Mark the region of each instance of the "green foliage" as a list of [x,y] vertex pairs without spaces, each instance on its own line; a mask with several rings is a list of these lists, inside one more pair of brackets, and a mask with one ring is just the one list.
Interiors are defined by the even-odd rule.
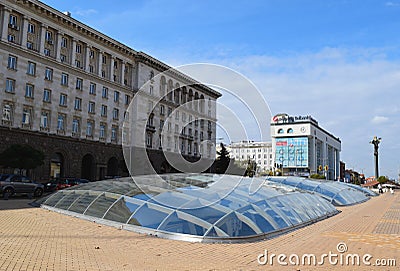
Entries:
[[388,181],[390,180],[385,176],[381,176],[379,177],[378,177],[377,181],[382,184],[387,182]]
[[25,170],[33,169],[41,165],[43,165],[45,156],[43,152],[35,149],[28,145],[22,145],[14,144],[9,147],[3,151],[0,155],[0,165],[3,165],[4,167],[22,169],[27,169]]
[[327,178],[323,175],[319,174],[314,174],[310,175],[310,178],[315,179],[323,179]]
[[229,153],[225,147],[223,143],[220,143],[221,150],[219,151],[217,151],[218,156],[216,160],[216,173],[222,174],[225,173],[229,165],[230,161]]

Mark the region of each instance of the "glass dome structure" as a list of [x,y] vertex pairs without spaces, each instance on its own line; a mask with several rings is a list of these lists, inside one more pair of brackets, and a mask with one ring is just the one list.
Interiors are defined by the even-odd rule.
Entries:
[[369,198],[365,193],[355,189],[351,187],[338,182],[321,180],[317,180],[298,177],[267,177],[267,180],[278,183],[287,185],[296,188],[318,194],[319,195],[331,203],[336,206],[346,206],[360,203],[368,200]]
[[340,185],[345,185],[355,189],[362,192],[367,196],[378,196],[378,194],[371,190],[367,188],[363,187],[362,186],[350,183],[339,182]]
[[38,202],[43,208],[101,223],[139,232],[166,238],[196,242],[248,242],[268,238],[323,219],[339,213],[332,204],[318,196],[259,178],[249,178],[227,175],[197,174],[173,174],[163,175],[140,176],[132,178],[115,179],[83,184],[59,191]]

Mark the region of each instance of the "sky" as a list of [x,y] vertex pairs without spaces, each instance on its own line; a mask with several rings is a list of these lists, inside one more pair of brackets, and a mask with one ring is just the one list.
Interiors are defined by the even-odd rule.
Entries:
[[[346,163],[346,167],[370,176],[374,176],[373,146],[369,143],[375,135],[382,138],[380,146],[380,174],[397,179],[400,169],[400,142],[398,138],[400,129],[400,0],[385,1],[371,0],[254,0],[250,1],[204,0],[135,1],[71,0],[67,1],[45,0],[43,2],[60,11],[70,11],[72,17],[117,40],[138,51],[142,51],[174,67],[194,63],[211,63],[225,66],[240,73],[254,84],[267,102],[272,114],[285,113],[292,115],[312,115],[323,128],[340,138],[342,145],[341,159]],[[266,140],[256,133],[249,136],[256,140]],[[265,127],[265,133],[269,133],[269,127]]]

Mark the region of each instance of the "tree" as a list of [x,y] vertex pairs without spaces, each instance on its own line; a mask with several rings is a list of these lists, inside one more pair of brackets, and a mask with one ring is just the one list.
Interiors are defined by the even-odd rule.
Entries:
[[222,143],[220,143],[220,147],[221,147],[220,151],[216,151],[218,156],[216,160],[216,173],[223,174],[221,173],[225,173],[228,167],[230,162],[229,151],[226,149],[224,144]]
[[20,170],[24,169],[28,170],[33,169],[41,165],[43,165],[45,156],[43,152],[35,149],[28,145],[23,145],[15,144],[10,146],[6,149],[0,154],[0,165],[10,168],[15,168]]
[[381,184],[385,183],[390,180],[385,176],[381,176],[376,180]]

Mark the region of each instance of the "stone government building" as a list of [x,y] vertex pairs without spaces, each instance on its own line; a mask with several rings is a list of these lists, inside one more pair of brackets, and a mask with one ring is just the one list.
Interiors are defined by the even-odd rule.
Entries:
[[[211,160],[215,158],[216,111],[215,100],[222,95],[175,70],[158,77],[157,75],[171,69],[168,65],[142,52],[138,52],[72,18],[69,12],[62,13],[38,1],[30,0],[1,0],[0,5],[0,70],[0,104],[1,110],[0,133],[0,152],[12,144],[28,144],[43,151],[46,156],[44,165],[36,169],[34,175],[37,180],[43,180],[57,176],[81,177],[92,180],[98,180],[108,176],[121,176],[128,175],[122,153],[122,131],[123,123],[129,116],[127,109],[134,95],[144,86],[147,96],[140,102],[153,105],[143,136],[135,146],[144,142],[152,164],[157,172],[174,171],[162,154],[162,149],[176,154],[180,154],[190,161],[205,157]],[[168,127],[163,126],[169,116]]]

